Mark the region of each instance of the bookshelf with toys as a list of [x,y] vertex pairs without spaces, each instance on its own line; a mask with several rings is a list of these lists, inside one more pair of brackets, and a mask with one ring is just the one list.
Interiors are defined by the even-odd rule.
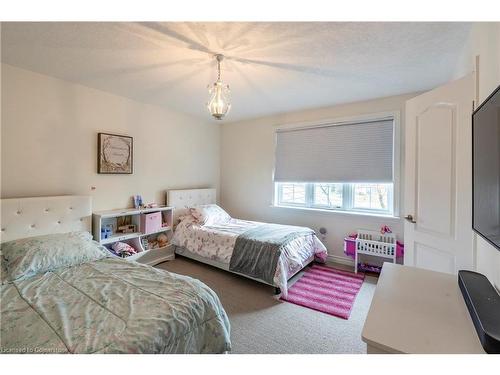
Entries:
[[153,265],[166,261],[174,259],[174,248],[170,244],[172,233],[173,208],[165,206],[156,206],[147,208],[120,209],[116,210],[101,211],[93,213],[93,233],[94,239],[104,246],[115,256],[131,261],[136,261],[144,264]]

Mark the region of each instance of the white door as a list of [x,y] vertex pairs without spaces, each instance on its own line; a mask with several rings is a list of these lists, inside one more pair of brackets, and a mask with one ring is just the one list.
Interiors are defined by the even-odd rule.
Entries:
[[473,269],[473,255],[471,221],[472,165],[472,130],[471,119],[474,88],[472,74],[411,99],[406,104],[405,185],[405,249],[404,264],[449,273],[456,273],[461,269]]

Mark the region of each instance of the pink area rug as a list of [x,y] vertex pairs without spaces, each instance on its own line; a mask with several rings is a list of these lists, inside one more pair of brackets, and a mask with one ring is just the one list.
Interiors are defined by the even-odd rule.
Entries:
[[355,299],[362,285],[364,278],[364,274],[356,274],[321,265],[314,265],[311,267],[307,267],[302,277],[289,288],[287,298],[281,297],[282,300],[306,307],[345,319],[349,318]]

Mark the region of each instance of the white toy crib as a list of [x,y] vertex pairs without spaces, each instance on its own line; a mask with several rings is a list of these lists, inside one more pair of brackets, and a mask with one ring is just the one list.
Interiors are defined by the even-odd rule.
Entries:
[[383,234],[377,231],[362,230],[358,230],[356,240],[355,263],[355,273],[358,273],[358,254],[364,254],[379,257],[392,259],[393,263],[396,263],[397,252],[396,251],[396,236],[392,233],[387,233]]

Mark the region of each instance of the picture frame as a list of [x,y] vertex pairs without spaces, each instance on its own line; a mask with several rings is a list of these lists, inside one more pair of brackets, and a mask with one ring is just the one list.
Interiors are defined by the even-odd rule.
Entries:
[[106,133],[98,133],[98,139],[97,172],[100,174],[133,174],[133,138],[129,136]]

